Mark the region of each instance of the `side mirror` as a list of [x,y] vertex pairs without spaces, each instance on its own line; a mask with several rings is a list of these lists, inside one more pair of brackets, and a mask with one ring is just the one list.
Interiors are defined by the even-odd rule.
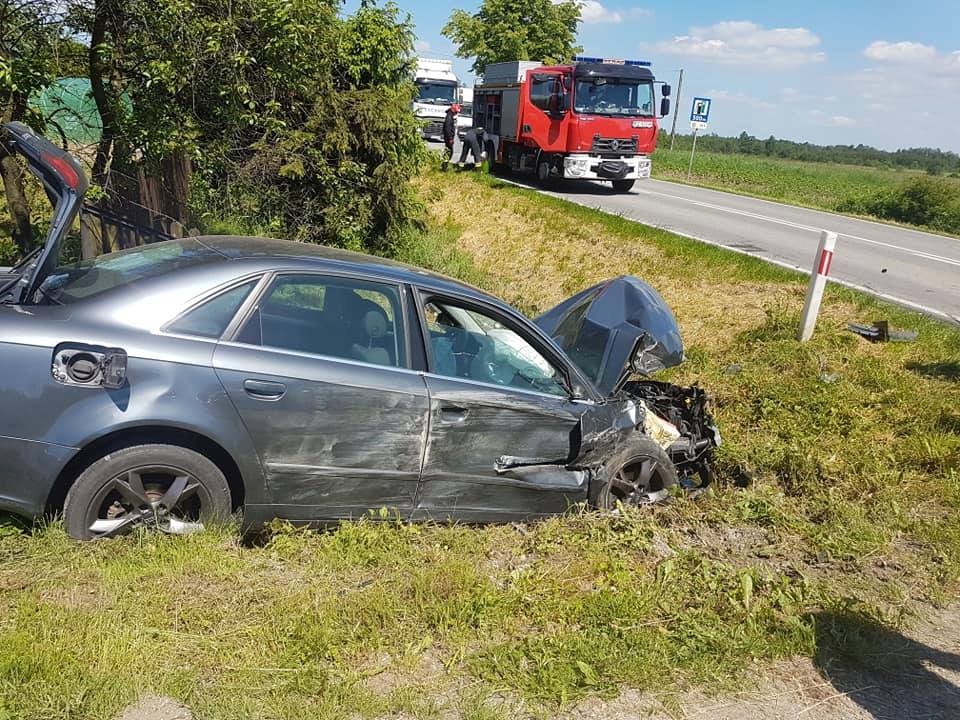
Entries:
[[641,375],[648,376],[660,370],[666,369],[662,360],[651,353],[659,345],[658,341],[646,332],[642,332],[638,337],[630,357],[630,367],[633,372]]
[[672,89],[670,85],[666,83],[664,83],[661,88],[661,95],[664,97],[668,97],[671,95]]
[[561,92],[553,92],[549,98],[549,105],[548,105],[550,114],[555,115],[562,115],[566,109],[566,95]]
[[[662,97],[660,107],[660,116],[664,117],[670,114],[670,99],[667,97]],[[669,85],[664,87],[669,88]]]
[[578,383],[574,383],[570,388],[570,400],[584,400],[590,398],[586,390],[583,386]]

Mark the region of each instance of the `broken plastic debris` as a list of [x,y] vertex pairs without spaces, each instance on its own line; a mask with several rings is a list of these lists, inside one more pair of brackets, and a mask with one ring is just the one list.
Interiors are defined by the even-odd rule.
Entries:
[[847,329],[873,342],[885,342],[889,341],[900,342],[911,342],[916,340],[919,334],[915,331],[895,330],[890,330],[888,321],[884,320],[880,320],[871,325],[852,323],[847,324]]
[[647,410],[644,416],[644,431],[657,442],[662,448],[667,449],[682,436],[681,432],[671,423],[653,413],[643,402],[638,400],[637,403],[643,405]]

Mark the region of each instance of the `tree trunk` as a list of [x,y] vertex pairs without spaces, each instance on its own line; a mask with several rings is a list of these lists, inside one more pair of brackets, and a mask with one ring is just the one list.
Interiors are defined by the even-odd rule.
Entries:
[[[13,230],[12,239],[23,255],[33,249],[33,237],[29,204],[26,194],[23,179],[24,170],[15,158],[8,153],[0,142],[0,173],[9,212],[13,221]],[[23,119],[26,109],[26,100],[14,92],[5,104],[0,120],[4,122]]]
[[15,158],[7,153],[0,144],[0,176],[2,180],[8,208],[14,224],[12,238],[22,254],[28,253],[33,248],[33,238],[29,205],[24,188],[22,175],[24,171]]
[[101,49],[107,38],[107,22],[112,9],[110,0],[97,0],[95,4],[88,58],[88,69],[92,94],[101,120],[102,132],[98,143],[92,170],[92,179],[95,184],[105,186],[117,127],[117,119],[113,99],[110,95],[113,89],[108,89],[109,68],[101,55]]

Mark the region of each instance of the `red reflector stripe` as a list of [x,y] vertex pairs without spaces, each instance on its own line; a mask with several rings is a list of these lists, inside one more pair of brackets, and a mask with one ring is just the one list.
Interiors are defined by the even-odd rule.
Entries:
[[75,170],[66,159],[48,154],[49,153],[41,153],[41,159],[53,168],[61,178],[71,189],[76,190],[79,184],[79,178]]
[[832,261],[833,252],[831,251],[824,250],[821,255],[818,270],[818,274],[823,275],[828,275]]

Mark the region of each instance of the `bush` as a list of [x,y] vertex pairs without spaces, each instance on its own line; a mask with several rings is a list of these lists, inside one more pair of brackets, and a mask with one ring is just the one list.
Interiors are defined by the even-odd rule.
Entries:
[[20,250],[10,237],[0,237],[0,266],[11,266],[17,262],[20,256]]
[[915,225],[919,225],[954,234],[960,234],[960,185],[949,180],[927,176],[918,176],[909,180],[893,190],[885,190],[864,198],[850,198],[839,204],[837,210],[871,215],[881,218]]

